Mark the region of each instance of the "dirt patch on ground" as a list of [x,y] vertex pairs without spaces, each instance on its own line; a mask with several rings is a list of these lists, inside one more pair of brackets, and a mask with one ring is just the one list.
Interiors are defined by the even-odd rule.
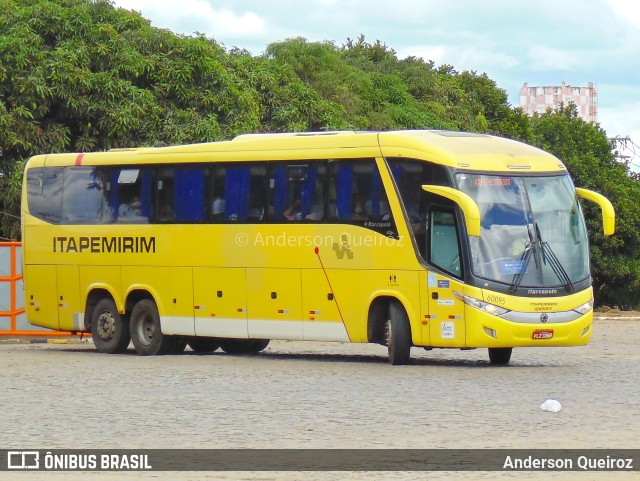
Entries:
[[630,311],[622,310],[615,308],[603,307],[595,310],[593,315],[597,318],[640,318],[640,311]]

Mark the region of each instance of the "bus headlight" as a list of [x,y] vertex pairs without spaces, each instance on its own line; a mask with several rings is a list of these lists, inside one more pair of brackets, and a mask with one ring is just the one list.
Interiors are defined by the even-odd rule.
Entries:
[[574,309],[574,311],[575,311],[583,315],[587,314],[588,312],[592,310],[594,302],[592,298],[591,300],[584,304]]
[[509,312],[509,310],[477,299],[459,292],[454,291],[454,296],[466,304],[472,307],[485,312],[492,315],[499,316]]

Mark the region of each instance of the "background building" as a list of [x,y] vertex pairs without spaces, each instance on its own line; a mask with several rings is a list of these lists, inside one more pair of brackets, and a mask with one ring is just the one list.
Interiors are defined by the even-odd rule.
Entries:
[[597,94],[596,89],[593,83],[589,82],[587,87],[575,87],[567,84],[563,81],[560,86],[537,86],[531,87],[524,83],[520,92],[520,105],[528,115],[532,115],[536,113],[544,113],[548,107],[554,109],[560,102],[567,104],[572,101],[576,106],[578,110],[578,115],[586,121],[597,122]]

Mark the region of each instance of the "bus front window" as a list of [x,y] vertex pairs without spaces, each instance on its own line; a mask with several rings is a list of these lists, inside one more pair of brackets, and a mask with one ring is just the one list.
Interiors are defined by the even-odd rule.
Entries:
[[572,291],[573,283],[585,279],[589,274],[586,229],[571,181],[567,175],[536,177],[495,176],[463,173],[458,173],[456,177],[459,189],[473,197],[480,209],[481,219],[481,232],[479,237],[470,237],[470,243],[472,271],[478,277],[507,284],[515,291],[519,287],[557,287],[564,286]]

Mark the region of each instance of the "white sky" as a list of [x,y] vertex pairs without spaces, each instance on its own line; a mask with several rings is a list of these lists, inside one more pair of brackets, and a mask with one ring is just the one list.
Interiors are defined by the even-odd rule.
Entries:
[[[229,48],[240,47],[256,55],[263,52],[268,44],[299,36],[312,41],[330,41],[339,46],[348,38],[356,39],[362,33],[370,43],[379,40],[395,50],[399,58],[414,56],[434,61],[436,65],[449,64],[459,71],[470,70],[485,73],[508,93],[511,105],[519,106],[519,90],[525,81],[531,86],[568,84],[582,87],[593,81],[598,91],[598,120],[609,136],[630,136],[634,143],[640,145],[640,3],[636,0],[424,0],[180,0],[112,0],[116,6],[138,11],[155,26],[186,35],[201,33]],[[640,150],[633,161],[640,164]]]

